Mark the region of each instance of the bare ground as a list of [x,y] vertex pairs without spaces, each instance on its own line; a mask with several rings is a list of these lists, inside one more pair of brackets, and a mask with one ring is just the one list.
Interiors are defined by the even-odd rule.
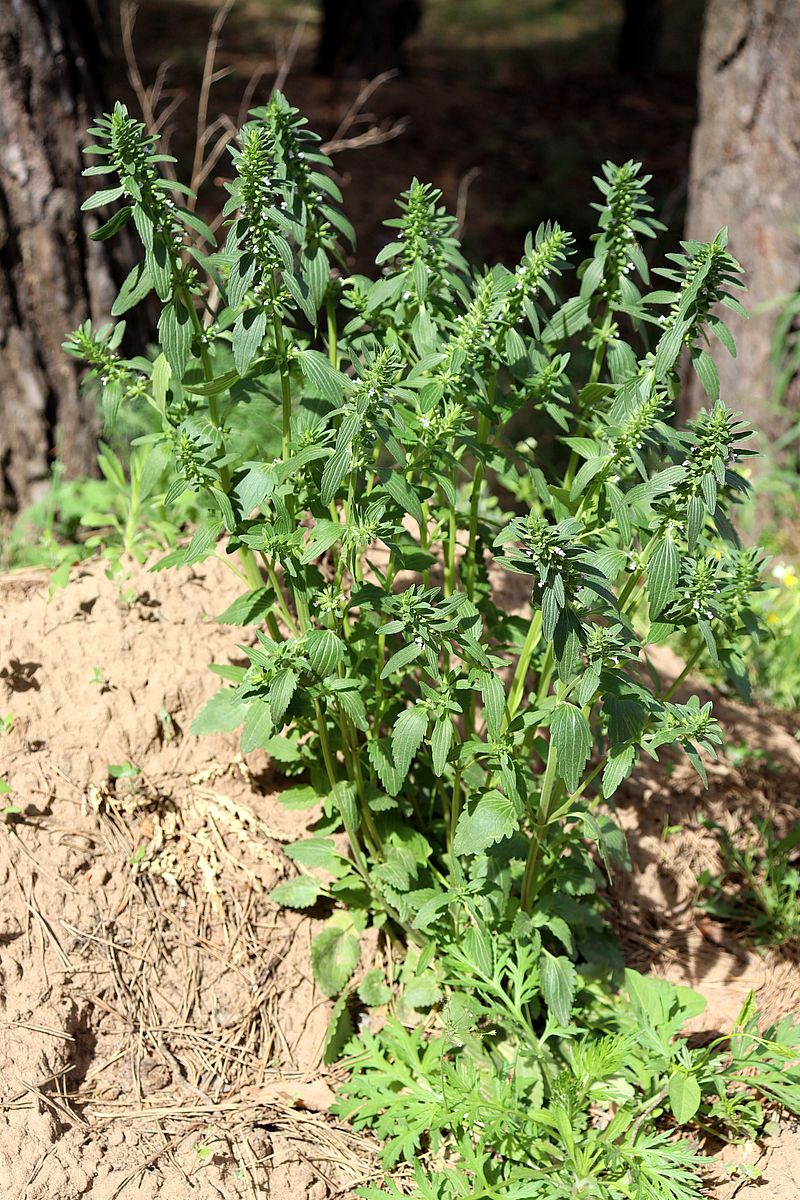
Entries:
[[[275,782],[263,755],[239,756],[236,735],[199,739],[185,733],[194,713],[217,685],[207,663],[241,661],[240,633],[211,621],[242,589],[222,564],[212,561],[198,569],[155,576],[135,567],[127,579],[108,579],[102,564],[85,567],[52,599],[42,574],[8,576],[0,582],[0,713],[15,717],[11,734],[0,734],[0,773],[12,785],[19,814],[0,819],[0,878],[5,902],[0,913],[0,1181],[4,1200],[185,1200],[348,1197],[378,1170],[374,1143],[349,1131],[328,1114],[336,1074],[320,1069],[328,1009],[308,973],[308,948],[315,922],[277,910],[265,895],[287,867],[280,846],[300,835],[315,813],[288,813],[275,801]],[[722,704],[732,738],[771,751],[771,770],[739,773],[724,765],[714,770],[707,795],[685,773],[637,775],[621,797],[620,816],[634,843],[634,872],[614,890],[615,915],[630,962],[692,984],[710,998],[701,1029],[724,1029],[751,987],[770,1017],[797,1008],[798,971],[786,958],[755,955],[696,915],[694,881],[698,868],[714,863],[715,843],[699,822],[700,811],[732,826],[758,811],[790,824],[800,792],[800,746],[778,717]],[[800,1137],[789,1121],[763,1146],[738,1147],[728,1152],[762,1168],[773,1200],[794,1200],[800,1168]],[[730,1181],[712,1193],[718,1200],[765,1195],[761,1186]],[[107,766],[130,761],[141,770],[134,780],[111,779]]]

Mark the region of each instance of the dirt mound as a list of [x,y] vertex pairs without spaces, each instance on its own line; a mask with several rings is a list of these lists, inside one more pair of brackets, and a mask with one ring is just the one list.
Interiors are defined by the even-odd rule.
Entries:
[[[301,835],[316,813],[289,813],[278,804],[268,761],[259,753],[240,758],[236,734],[198,739],[185,733],[193,716],[218,683],[207,664],[242,662],[242,631],[213,623],[242,587],[223,563],[213,560],[197,569],[154,575],[135,567],[126,577],[108,578],[103,564],[87,566],[51,598],[41,573],[0,579],[0,716],[13,716],[12,732],[0,735],[0,774],[10,782],[19,812],[0,821],[0,1178],[3,1200],[184,1200],[347,1197],[377,1170],[374,1142],[355,1135],[328,1115],[336,1075],[320,1069],[329,1005],[314,987],[307,965],[314,922],[276,909],[266,894],[287,867],[280,846]],[[797,970],[714,942],[693,918],[694,868],[715,851],[696,821],[701,791],[680,772],[671,777],[638,775],[621,798],[620,815],[634,837],[635,868],[615,896],[623,939],[634,966],[646,963],[711,995],[705,1028],[724,1025],[751,986],[770,1012],[787,1011],[796,1004]],[[722,821],[754,806],[788,818],[800,785],[800,752],[794,738],[768,718],[746,735],[785,765],[780,773],[749,776],[720,767],[703,808]],[[800,1162],[800,1141],[787,1125],[767,1148],[745,1147],[740,1154],[763,1170],[777,1200],[795,1193],[778,1190]],[[729,722],[758,720],[757,715],[730,709]]]
[[[217,684],[207,663],[241,661],[241,630],[220,627],[211,620],[243,589],[223,564],[213,562],[196,571],[157,576],[135,568],[129,577],[110,581],[100,565],[83,570],[52,599],[41,574],[4,579],[0,617],[0,713],[13,715],[13,729],[0,742],[0,771],[15,790],[9,799],[22,810],[0,827],[0,875],[5,901],[0,917],[0,1177],[7,1200],[171,1198],[347,1195],[350,1184],[372,1169],[372,1147],[324,1115],[333,1094],[319,1072],[328,1008],[307,973],[308,945],[313,923],[276,909],[265,896],[284,870],[280,844],[301,835],[311,814],[288,813],[275,803],[268,763],[256,753],[241,761],[235,735],[199,738],[184,735],[192,717]],[[128,763],[140,773],[113,779],[108,768]]]

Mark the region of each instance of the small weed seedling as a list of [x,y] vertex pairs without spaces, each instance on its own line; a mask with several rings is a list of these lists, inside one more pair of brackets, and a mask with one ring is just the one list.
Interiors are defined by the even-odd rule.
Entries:
[[12,713],[9,713],[4,715],[0,715],[0,735],[9,736],[13,730],[15,718]]
[[[151,453],[174,464],[163,502],[167,512],[187,495],[201,516],[189,543],[166,555],[158,568],[190,566],[220,553],[242,580],[243,592],[219,620],[250,629],[247,667],[216,666],[224,685],[193,723],[195,734],[241,729],[242,753],[263,748],[291,780],[282,799],[296,809],[320,799],[325,813],[312,835],[286,847],[297,873],[271,893],[278,903],[328,914],[310,949],[315,981],[334,1004],[325,1054],[329,1061],[346,1052],[352,1070],[337,1111],[382,1136],[384,1164],[413,1163],[420,1198],[687,1200],[701,1195],[701,1157],[680,1130],[699,1128],[724,1138],[759,1130],[765,1102],[800,1109],[799,1030],[789,1022],[760,1033],[749,1007],[731,1040],[693,1051],[679,1032],[704,1003],[693,991],[624,972],[598,896],[603,871],[625,863],[625,841],[605,806],[640,758],[673,746],[685,753],[700,775],[722,738],[709,704],[672,698],[693,665],[705,656],[745,692],[744,635],[758,627],[750,599],[760,585],[760,554],[741,547],[731,520],[747,485],[737,467],[751,433],[723,403],[707,337],[734,348],[720,312],[738,311],[739,270],[721,231],[711,242],[685,242],[653,287],[643,246],[658,232],[639,164],[604,165],[592,254],[577,265],[570,233],[549,223],[527,238],[517,267],[471,271],[437,191],[415,181],[400,198],[374,280],[347,272],[346,252],[354,237],[317,138],[279,93],[244,126],[234,151],[221,246],[195,212],[188,190],[164,176],[156,143],[120,104],[95,124],[89,173],[103,184],[86,207],[111,209],[99,240],[132,222],[144,250],[112,308],[116,319],[154,292],[160,306],[159,343],[149,358],[121,357],[122,324],[77,329],[66,348],[88,364],[110,422],[122,406],[148,409],[155,427],[136,442],[144,473]],[[646,665],[651,648],[690,636],[696,646],[679,679],[663,691]],[[684,358],[694,364],[710,406],[679,431],[671,422]],[[405,958],[396,974],[362,973],[360,936],[369,925]],[[353,1033],[355,1013],[389,1001],[391,1013],[378,1032]],[[574,264],[578,283],[566,293],[563,279]],[[515,583],[523,616],[512,616]]]
[[756,820],[752,830],[742,843],[716,824],[708,824],[718,837],[724,865],[722,875],[717,877],[706,871],[699,877],[698,884],[705,896],[703,907],[712,915],[740,927],[755,944],[782,945],[796,944],[800,938],[800,827],[795,827],[786,837],[777,838],[770,820]]

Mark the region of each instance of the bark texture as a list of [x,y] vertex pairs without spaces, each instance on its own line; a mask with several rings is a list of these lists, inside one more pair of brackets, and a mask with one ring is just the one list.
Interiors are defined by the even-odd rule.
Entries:
[[[738,357],[733,360],[717,342],[712,347],[726,404],[743,410],[760,431],[764,450],[792,419],[773,404],[770,357],[776,311],[759,311],[759,307],[800,287],[800,3],[796,0],[708,0],[699,73],[700,117],[693,144],[687,225],[687,236],[708,241],[723,224],[730,227],[729,249],[744,265],[748,291],[742,298],[751,315],[748,322],[722,310],[737,343]],[[696,379],[690,379],[685,394],[687,414],[701,407],[706,399]]]
[[97,319],[108,313],[114,294],[106,244],[91,242],[87,235],[97,220],[79,212],[85,190],[81,178],[84,131],[103,103],[98,81],[104,60],[101,15],[92,0],[1,0],[0,5],[0,509],[13,510],[35,498],[46,485],[55,452],[61,457],[68,475],[90,470],[95,456],[94,413],[79,389],[77,369],[60,348],[65,335],[88,316]]

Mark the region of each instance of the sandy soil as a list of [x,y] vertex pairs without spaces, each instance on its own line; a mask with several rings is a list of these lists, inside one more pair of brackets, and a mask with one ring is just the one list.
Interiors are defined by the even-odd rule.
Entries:
[[[101,564],[84,568],[51,599],[45,577],[37,573],[0,579],[0,715],[13,714],[13,731],[0,737],[0,772],[12,786],[19,815],[0,818],[0,1188],[3,1200],[234,1200],[345,1197],[376,1172],[375,1144],[348,1131],[327,1113],[336,1079],[319,1068],[329,1008],[308,977],[308,947],[314,922],[278,911],[265,895],[286,868],[280,845],[301,835],[313,813],[287,813],[277,802],[269,764],[259,753],[240,759],[235,735],[199,739],[184,734],[194,714],[216,685],[207,663],[241,661],[241,632],[212,623],[241,588],[224,566],[213,561],[195,570],[152,575],[137,567],[125,580],[108,579]],[[696,820],[702,794],[681,768],[670,779],[638,775],[623,794],[619,811],[627,830],[637,832],[634,873],[618,885],[612,898],[629,959],[698,986],[711,1000],[701,1028],[724,1028],[751,986],[770,1014],[796,1008],[799,974],[785,959],[763,959],[727,942],[724,932],[694,918],[693,883],[697,866],[713,860],[713,843]],[[719,767],[702,807],[717,819],[735,822],[737,811],[770,811],[785,822],[796,809],[800,776],[800,746],[775,718],[727,707],[733,738],[768,748],[780,770],[746,774]],[[794,1200],[800,1168],[800,1137],[788,1122],[763,1146],[738,1147],[731,1153],[762,1168],[774,1200]],[[712,1193],[720,1200],[765,1194],[760,1187],[731,1180]],[[129,761],[141,769],[134,781],[109,778],[108,765]],[[681,827],[665,838],[664,825]]]

